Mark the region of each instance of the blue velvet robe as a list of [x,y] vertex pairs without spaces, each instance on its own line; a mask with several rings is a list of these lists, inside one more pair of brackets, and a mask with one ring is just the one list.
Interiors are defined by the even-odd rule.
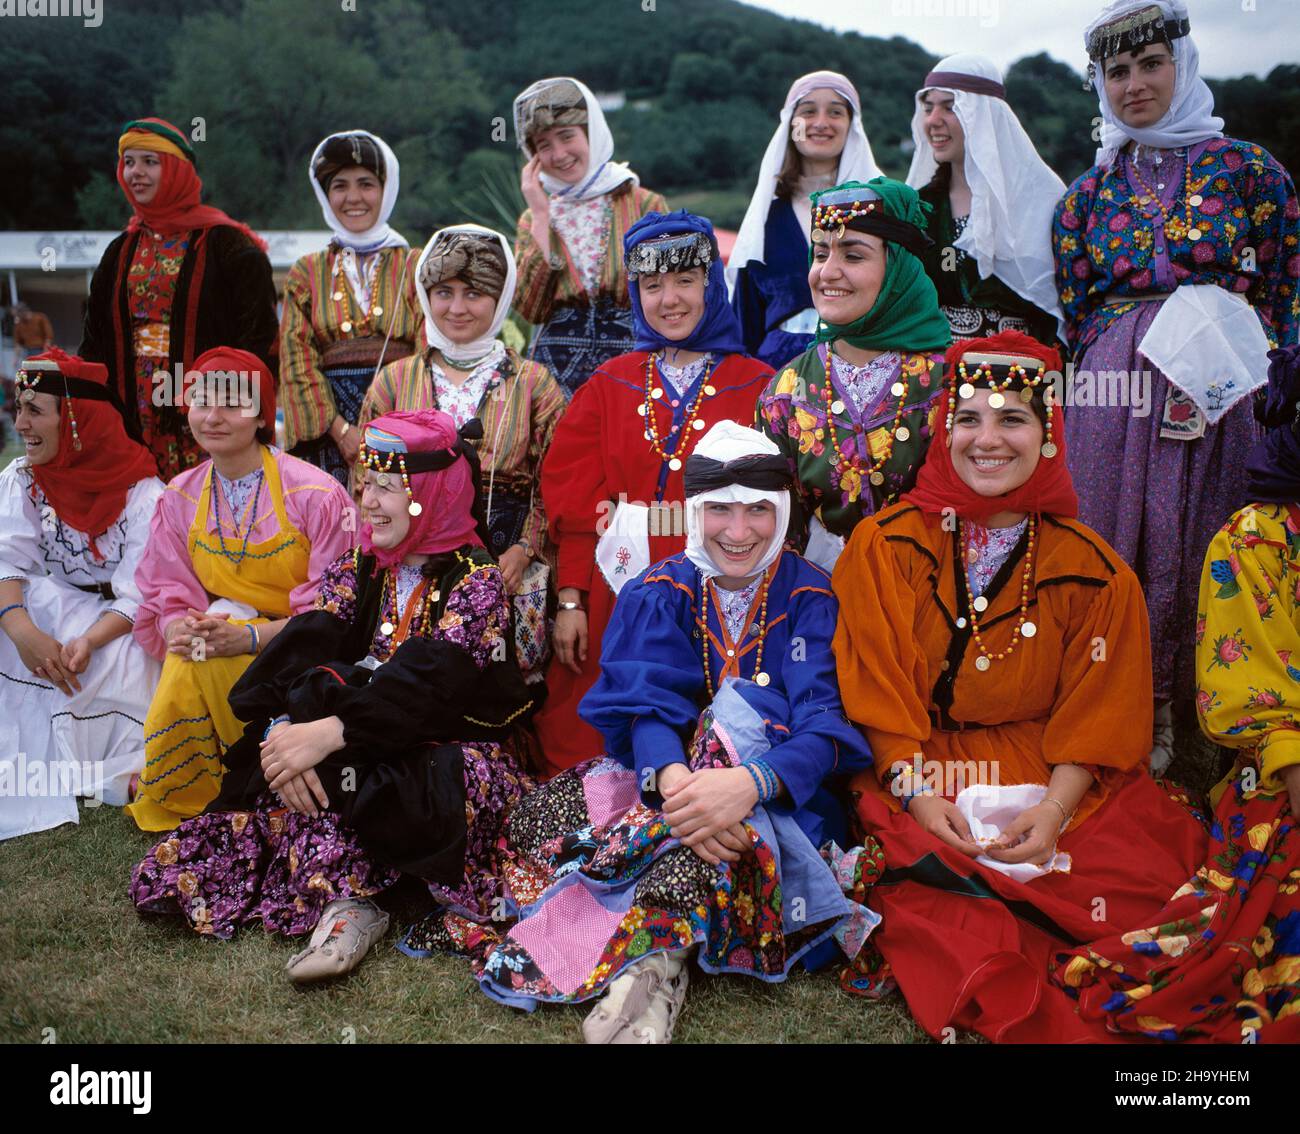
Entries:
[[808,280],[809,266],[809,245],[789,200],[780,199],[772,201],[765,227],[763,262],[752,261],[739,267],[732,304],[740,323],[746,352],[778,370],[786,363],[804,353],[814,341],[812,334],[792,334],[782,330],[780,325],[791,316],[813,306]]
[[[681,760],[708,699],[698,625],[702,580],[684,552],[655,564],[621,591],[604,636],[600,678],[581,703],[579,715],[604,735],[607,754],[647,779],[646,772]],[[872,764],[866,739],[844,716],[831,646],[839,610],[827,574],[797,554],[786,550],[778,559],[769,589],[762,670],[772,679],[767,690],[784,695],[789,709],[785,720],[771,722],[777,734],[786,736],[762,756],[783,782],[785,793],[768,809],[790,813],[815,847],[830,839],[847,846],[847,823],[834,781]],[[718,603],[710,599],[708,611],[710,673],[716,691],[725,675],[753,679],[758,651],[757,612],[733,660],[725,655],[731,644]],[[657,806],[658,795],[647,795],[646,802]]]

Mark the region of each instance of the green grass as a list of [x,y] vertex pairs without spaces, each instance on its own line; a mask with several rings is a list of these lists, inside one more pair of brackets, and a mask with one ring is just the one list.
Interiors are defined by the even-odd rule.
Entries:
[[[583,1008],[550,1008],[529,1015],[491,1003],[477,988],[466,963],[451,957],[411,960],[392,947],[400,930],[429,906],[427,896],[413,883],[383,900],[394,916],[388,936],[347,979],[329,986],[300,990],[289,984],[282,967],[299,946],[251,927],[227,942],[197,937],[176,919],[138,916],[125,894],[131,868],[154,842],[113,807],[82,808],[82,823],[0,843],[0,1041],[38,1043],[50,1027],[57,1042],[341,1042],[350,1036],[357,1042],[578,1042]],[[833,973],[797,974],[781,986],[735,977],[705,977],[695,972],[674,1042],[927,1042],[898,997],[871,1004],[841,993]]]

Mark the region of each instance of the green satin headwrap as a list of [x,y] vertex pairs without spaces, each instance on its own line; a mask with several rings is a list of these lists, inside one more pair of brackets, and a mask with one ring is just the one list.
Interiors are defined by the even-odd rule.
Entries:
[[[861,317],[849,324],[835,324],[819,321],[816,342],[841,340],[856,348],[924,353],[945,350],[952,342],[949,325],[939,306],[937,292],[918,256],[882,234],[886,244],[886,269],[881,291],[872,307]],[[846,182],[811,196],[814,211],[819,198],[848,189],[869,188],[882,199],[888,216],[912,225],[923,233],[926,228],[925,205],[912,187],[893,179],[878,177],[866,183]],[[810,248],[809,261],[811,267],[813,254]]]

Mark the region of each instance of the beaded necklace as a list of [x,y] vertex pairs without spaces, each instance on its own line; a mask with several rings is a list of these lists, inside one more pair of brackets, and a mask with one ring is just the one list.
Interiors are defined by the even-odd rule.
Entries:
[[841,414],[846,410],[843,401],[834,398],[832,381],[833,363],[833,347],[828,343],[825,358],[825,378],[823,386],[823,397],[826,407],[827,428],[835,455],[839,463],[846,465],[860,475],[865,471],[871,484],[877,486],[884,483],[885,477],[881,470],[892,454],[895,441],[908,441],[911,430],[899,424],[906,407],[907,384],[902,380],[894,382],[890,391],[898,400],[889,438],[880,457],[865,466],[853,458],[846,457],[840,446],[834,416]]
[[1192,164],[1189,154],[1185,164],[1184,185],[1184,218],[1180,219],[1172,215],[1157,193],[1150,188],[1141,175],[1137,162],[1126,157],[1126,165],[1144,192],[1143,196],[1131,195],[1129,201],[1141,207],[1154,202],[1161,215],[1165,233],[1168,239],[1179,239],[1184,232],[1188,240],[1195,242],[1202,238],[1204,232],[1192,221],[1192,209],[1201,205],[1202,197],[1192,191]]
[[[415,620],[420,627],[420,636],[429,637],[429,619],[431,611],[440,598],[440,590],[429,591],[429,583],[426,579],[419,584],[407,603],[405,611],[401,612],[397,627],[391,620],[384,620],[379,629],[384,637],[391,638],[397,633],[397,642],[404,641],[409,634],[410,623]],[[386,584],[389,591],[393,616],[398,616],[399,606],[396,568],[386,571]],[[419,615],[412,615],[417,603],[419,607]]]
[[[242,546],[238,556],[228,550],[222,529],[220,503],[225,497],[225,492],[214,469],[210,474],[216,482],[216,526],[221,555],[237,567],[247,556],[247,549],[254,521],[254,514],[264,477],[264,470],[259,470],[245,510],[247,525],[243,534]],[[235,536],[239,537],[239,519],[235,516],[233,508],[227,499],[227,507],[230,513]]]
[[[762,669],[763,652],[768,629],[767,616],[768,593],[770,587],[771,567],[764,571],[760,597],[760,607],[758,627],[758,640],[756,650],[754,680],[759,686],[767,686],[772,678]],[[714,698],[714,687],[711,672],[708,623],[709,593],[714,584],[711,580],[704,580],[701,589],[700,613],[697,623],[702,643],[702,654],[703,668],[709,700]],[[732,641],[727,629],[725,616],[720,616],[720,627],[727,642]],[[736,657],[735,642],[724,650],[728,658]]]
[[676,447],[672,453],[665,452],[660,439],[652,399],[662,399],[665,395],[663,388],[654,386],[655,354],[648,354],[646,362],[645,389],[643,402],[638,406],[637,412],[646,421],[645,439],[650,441],[652,450],[674,471],[680,470],[683,464],[682,457],[690,437],[690,430],[702,431],[707,423],[696,415],[705,397],[713,397],[717,390],[708,382],[715,365],[712,358],[700,381],[695,396],[685,414]]
[[[1033,561],[1035,542],[1036,518],[1032,513],[1028,518],[1025,564],[1021,579],[1019,616],[1010,642],[1003,651],[993,655],[984,645],[979,624],[979,615],[989,607],[989,601],[985,595],[973,596],[966,566],[971,560],[972,549],[969,539],[969,528],[958,521],[962,552],[962,569],[960,573],[970,615],[970,625],[977,652],[975,667],[981,672],[987,671],[994,660],[1002,660],[1013,652],[1022,638],[1027,639],[1034,637],[1037,631],[1036,623],[1028,620],[1029,589],[1033,574]],[[964,619],[957,619],[958,628],[964,628]]]
[[[378,295],[378,270],[381,258],[380,252],[371,256],[371,262],[366,271],[366,281],[368,285],[367,309],[361,313],[360,324],[363,332],[367,328],[373,317],[383,317],[384,308],[376,302]],[[332,294],[332,298],[335,303],[345,303],[349,298],[351,289],[337,278],[342,272],[342,251],[335,253],[332,269],[335,289]],[[351,334],[355,326],[350,318],[345,318],[340,324],[340,330],[346,335]],[[351,303],[347,303],[341,313],[351,314]]]

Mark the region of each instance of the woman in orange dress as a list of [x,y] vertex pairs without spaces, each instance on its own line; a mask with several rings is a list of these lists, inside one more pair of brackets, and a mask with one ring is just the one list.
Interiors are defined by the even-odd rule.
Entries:
[[951,347],[933,439],[914,491],[857,526],[832,580],[842,608],[834,646],[846,714],[864,728],[876,765],[851,782],[865,843],[858,889],[884,921],[844,984],[865,995],[881,995],[896,983],[921,1027],[936,1038],[949,1026],[974,1030],[997,1042],[1097,1041],[1109,1037],[1104,1023],[1079,1017],[1071,994],[1048,978],[1053,958],[1073,946],[1145,925],[1204,860],[1205,831],[1145,773],[1151,715],[1150,641],[1144,601],[1134,573],[1101,538],[1074,519],[1077,502],[1066,466],[1061,411],[1047,390],[1061,362],[1056,352],[1016,331]]

